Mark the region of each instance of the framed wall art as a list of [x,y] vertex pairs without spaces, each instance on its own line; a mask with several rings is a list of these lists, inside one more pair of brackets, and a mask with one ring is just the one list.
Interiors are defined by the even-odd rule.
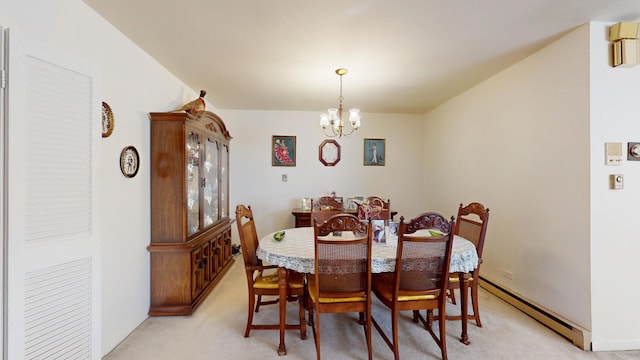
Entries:
[[386,143],[385,139],[378,139],[364,138],[364,160],[363,162],[365,166],[385,166],[386,154],[385,156],[386,147]]
[[312,198],[302,198],[301,201],[301,209],[304,211],[310,211],[312,206],[311,201],[312,203]]
[[292,136],[272,135],[272,166],[296,166],[296,136]]
[[122,151],[120,157],[120,167],[122,174],[126,177],[130,178],[134,177],[137,173],[139,168],[139,155],[137,149],[133,146],[126,146]]
[[112,134],[114,126],[114,119],[112,110],[110,106],[106,102],[102,102],[102,138],[108,137]]
[[362,202],[363,198],[364,197],[352,197],[347,199],[347,204],[344,210],[357,211],[358,206],[358,202]]

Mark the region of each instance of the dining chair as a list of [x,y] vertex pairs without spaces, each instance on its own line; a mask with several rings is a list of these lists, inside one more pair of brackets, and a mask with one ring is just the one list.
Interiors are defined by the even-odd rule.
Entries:
[[[274,304],[278,303],[277,298],[273,300],[262,300],[263,296],[275,297],[279,296],[279,279],[277,273],[267,273],[266,270],[277,269],[277,265],[264,265],[256,254],[259,243],[251,206],[236,205],[236,219],[246,274],[248,290],[248,312],[247,323],[244,336],[249,337],[250,330],[273,330],[280,329],[280,324],[253,324],[254,311],[258,312],[261,305]],[[304,302],[304,279],[302,274],[287,270],[287,296],[290,301],[299,301],[299,324],[285,324],[285,329],[300,329],[302,339],[306,339],[306,328]]]
[[366,202],[358,202],[357,213],[358,218],[365,220],[371,219],[372,220],[383,220],[388,221],[391,219],[390,206],[390,198],[386,201],[378,197],[372,196],[368,197]]
[[312,199],[312,208],[323,210],[324,209],[344,211],[344,205],[341,197],[323,196],[316,199]]
[[[446,341],[446,293],[448,285],[450,260],[451,256],[453,239],[453,217],[449,222],[440,214],[429,212],[420,215],[406,224],[401,216],[399,227],[395,269],[393,273],[386,273],[374,274],[372,278],[372,291],[381,302],[391,310],[391,340],[376,320],[372,317],[372,323],[394,354],[394,359],[399,360],[398,326],[399,312],[413,310],[413,323],[421,322],[441,349],[442,360],[447,360]],[[436,335],[432,328],[434,309],[438,309],[439,336]],[[425,319],[419,311],[423,309],[427,310]]]
[[[484,243],[489,217],[489,209],[477,202],[473,202],[465,206],[461,203],[459,207],[454,230],[454,234],[467,239],[475,245],[478,257],[478,266],[470,273],[471,291],[471,298],[473,310],[473,314],[469,314],[467,318],[475,320],[477,327],[482,327],[480,318],[478,302],[479,297],[478,293],[479,273],[480,266],[482,262],[482,255]],[[460,280],[458,274],[451,274],[449,281],[448,295],[452,302],[456,304],[455,294],[454,289],[460,289]],[[450,319],[455,319],[458,317],[450,317]]]
[[[308,275],[307,294],[309,317],[309,323],[313,331],[317,355],[317,359],[321,358],[321,330],[320,313],[336,313],[359,312],[359,323],[364,326],[365,336],[368,352],[368,358],[372,360],[371,319],[371,266],[372,234],[370,222],[363,222],[353,215],[349,214],[339,214],[333,216],[323,223],[314,220],[314,274]],[[341,232],[342,236],[338,237],[332,236],[336,232]],[[336,332],[335,336],[342,336]]]
[[338,214],[343,213],[344,209],[343,202],[339,201],[334,197],[328,196],[324,196],[317,199],[311,199],[311,221],[312,225],[315,218],[319,223],[323,223],[332,216]]
[[376,196],[370,196],[366,199],[368,203],[373,205],[374,206],[379,206],[385,209],[390,209],[390,203],[388,198],[386,202],[383,198]]

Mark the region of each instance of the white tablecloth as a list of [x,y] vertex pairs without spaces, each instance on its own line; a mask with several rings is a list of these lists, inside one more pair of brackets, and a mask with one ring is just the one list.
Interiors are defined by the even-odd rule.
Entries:
[[[260,241],[256,256],[266,262],[303,273],[314,273],[314,235],[312,226],[297,228],[285,229],[285,238],[278,242],[273,239],[273,233],[265,235]],[[455,236],[453,245],[450,272],[469,272],[475,269],[478,264],[477,252],[473,243],[459,236]],[[372,273],[393,272],[395,267],[396,249],[397,238],[391,236],[387,244],[374,244],[372,250]]]

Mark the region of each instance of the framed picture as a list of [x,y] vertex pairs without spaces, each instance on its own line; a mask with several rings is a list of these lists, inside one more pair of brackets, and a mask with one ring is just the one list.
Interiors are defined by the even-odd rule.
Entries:
[[311,198],[302,198],[301,201],[301,209],[304,210],[311,210]]
[[296,166],[296,136],[290,136],[272,135],[272,166]]
[[114,118],[112,110],[110,106],[106,102],[102,102],[102,138],[108,137],[112,134],[114,127]]
[[358,205],[358,203],[363,203],[364,199],[364,197],[360,196],[355,196],[357,197],[352,197],[347,199],[347,204],[345,208],[346,210],[357,211]]
[[377,139],[365,138],[364,141],[364,162],[363,162],[365,166],[385,166],[385,162],[386,158],[385,152],[386,148],[385,143],[385,139]]
[[373,235],[373,240],[374,244],[386,244],[386,243],[385,220],[371,220]]
[[388,223],[389,231],[389,235],[392,236],[397,236],[398,232],[398,223],[396,222],[390,222]]
[[393,246],[397,246],[398,226],[398,222],[394,222],[390,221],[388,224],[387,228],[388,230],[386,234],[386,241],[387,245]]
[[347,204],[345,208],[347,210],[357,211],[357,207],[356,198],[354,197],[347,199]]

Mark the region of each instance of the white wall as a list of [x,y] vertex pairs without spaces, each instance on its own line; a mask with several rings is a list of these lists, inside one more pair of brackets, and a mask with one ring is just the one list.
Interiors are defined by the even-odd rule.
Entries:
[[[295,222],[290,210],[300,206],[300,198],[327,195],[334,190],[338,196],[348,197],[376,195],[391,199],[392,209],[398,211],[398,216],[412,217],[430,208],[424,202],[420,164],[417,160],[422,155],[416,151],[422,140],[421,116],[390,114],[363,114],[362,126],[354,137],[337,139],[341,149],[341,160],[335,167],[325,167],[318,159],[318,147],[325,138],[319,125],[319,112],[221,110],[219,114],[224,120],[233,138],[230,147],[230,211],[233,215],[237,204],[251,205],[256,217],[256,226],[260,236],[279,229],[293,227]],[[294,135],[297,141],[296,167],[271,166],[271,147],[272,135]],[[363,138],[386,138],[386,166],[363,166]],[[281,174],[288,174],[288,182],[281,182]],[[237,241],[237,231],[233,231],[234,241]]]
[[[427,186],[444,188],[449,191],[427,193],[428,200],[444,209],[457,201],[481,201],[492,210],[485,249],[482,275],[590,331],[593,350],[623,350],[640,348],[640,310],[628,302],[640,295],[631,278],[635,272],[640,245],[635,206],[640,197],[640,162],[625,162],[619,167],[604,166],[604,142],[619,142],[640,141],[634,134],[640,133],[637,96],[640,81],[640,67],[624,69],[610,67],[610,44],[607,40],[608,23],[592,23],[580,27],[546,48],[455,98],[425,116],[425,155],[443,149],[453,163],[442,168],[442,164],[427,158],[425,168],[439,167],[447,176],[426,176]],[[609,174],[625,174],[625,190],[615,191],[609,189]],[[514,272],[512,281],[504,276],[504,270]]]
[[[587,329],[591,328],[589,241],[589,68],[588,27],[581,27],[556,42],[451,100],[425,116],[425,168],[440,170],[426,177],[425,187],[444,190],[427,192],[427,198],[439,209],[451,211],[461,202],[479,201],[489,207],[491,212],[483,257],[482,275]],[[505,270],[513,273],[512,281],[502,274]],[[435,158],[428,154],[444,154]]]
[[[626,152],[627,142],[640,142],[640,127],[638,94],[640,90],[640,66],[628,68],[614,68],[609,65],[610,44],[607,39],[608,27],[613,23],[592,23],[591,28],[591,129],[590,136],[591,150],[590,154],[591,172],[591,263],[593,346],[594,350],[619,350],[640,348],[640,308],[635,306],[640,290],[634,283],[633,276],[637,273],[640,250],[640,228],[638,224],[638,203],[640,199],[640,162],[623,161],[621,167],[605,166],[604,150],[606,142],[621,142]],[[623,174],[625,178],[625,190],[609,190],[609,174]]]
[[[149,255],[145,247],[149,244],[149,127],[148,112],[170,110],[189,100],[197,97],[197,93],[187,87],[80,0],[0,0],[0,24],[10,28],[13,49],[48,48],[85,59],[102,69],[102,97],[113,109],[115,121],[114,133],[108,138],[101,139],[102,149],[101,193],[102,251],[102,353],[108,352],[146,318],[149,304]],[[124,178],[119,169],[120,152],[126,145],[135,145],[141,156],[140,171],[134,179]],[[12,79],[10,71],[10,88],[20,88],[19,79]],[[20,94],[13,94],[15,103],[19,103],[25,99],[15,99]],[[21,120],[10,117],[10,122]]]

